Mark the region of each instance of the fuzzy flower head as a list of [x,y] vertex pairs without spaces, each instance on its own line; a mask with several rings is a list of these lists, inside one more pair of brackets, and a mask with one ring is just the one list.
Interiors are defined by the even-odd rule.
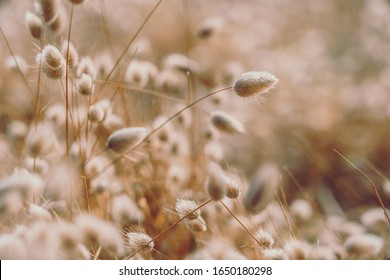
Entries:
[[272,249],[274,242],[272,235],[268,232],[265,231],[261,229],[256,233],[256,237],[259,242],[260,245],[261,243],[261,248],[264,249]]
[[120,129],[112,133],[109,137],[106,144],[108,148],[115,152],[119,154],[123,154],[130,150],[142,142],[147,135],[147,129],[142,127],[131,127],[127,128]]
[[225,112],[220,110],[215,110],[217,111],[212,112],[211,117],[212,124],[220,131],[229,134],[244,134],[246,131],[243,124],[237,119],[233,116]]
[[44,72],[49,78],[54,79],[58,79],[62,78],[65,74],[65,60],[61,53],[57,48],[52,45],[47,45],[43,48],[42,52],[38,53],[36,60],[37,64],[41,66],[42,72]]
[[200,209],[194,210],[199,206],[193,200],[179,199],[178,198],[175,205],[175,209],[178,214],[180,218],[182,218],[186,217],[186,219],[191,220],[196,219],[200,216],[201,212]]
[[148,235],[142,232],[129,232],[127,235],[128,241],[128,245],[132,251],[152,251],[154,247],[154,242],[153,242],[151,237]]
[[272,74],[266,71],[251,71],[243,74],[234,82],[233,88],[236,94],[241,97],[248,97],[261,95],[268,92],[275,87],[278,82],[278,78]]

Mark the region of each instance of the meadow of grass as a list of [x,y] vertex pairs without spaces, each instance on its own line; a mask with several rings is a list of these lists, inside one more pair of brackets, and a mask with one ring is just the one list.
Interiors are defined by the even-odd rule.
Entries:
[[390,255],[390,144],[390,60],[388,53],[390,42],[390,2],[385,0],[331,0],[325,1],[241,0],[1,0],[0,8],[0,259],[362,259],[387,259]]

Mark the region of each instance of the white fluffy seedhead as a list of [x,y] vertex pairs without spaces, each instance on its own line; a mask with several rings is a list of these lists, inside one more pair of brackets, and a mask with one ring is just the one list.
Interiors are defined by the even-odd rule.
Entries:
[[198,73],[200,68],[197,62],[182,54],[176,53],[172,54],[170,54],[164,57],[163,60],[163,68],[166,69],[174,69],[185,73],[189,72],[194,73]]
[[240,187],[238,183],[232,178],[226,175],[222,175],[224,182],[225,180],[226,190],[226,196],[232,199],[234,199],[238,197],[240,192]]
[[200,216],[196,219],[194,219],[186,221],[185,222],[186,227],[192,232],[203,232],[207,230],[207,226],[205,220],[203,219],[204,218]]
[[66,118],[65,108],[64,104],[60,103],[55,103],[46,108],[46,109],[44,113],[44,120],[52,125],[52,127],[57,128],[61,128],[64,124],[65,126]]
[[307,243],[303,241],[295,239],[291,239],[286,242],[283,247],[284,251],[290,260],[304,260],[309,259],[310,255],[310,249]]
[[156,87],[163,91],[170,92],[178,92],[179,90],[183,85],[184,80],[182,79],[184,75],[183,75],[178,71],[174,69],[164,69],[156,75],[155,79],[155,83]]
[[223,177],[223,172],[218,164],[214,163],[210,163],[208,167],[208,177],[206,181],[206,187],[209,194],[212,199],[217,201],[222,199],[225,196],[226,192],[226,183]]
[[215,17],[213,18],[209,18],[204,21],[200,27],[197,32],[197,36],[201,39],[207,39],[217,32],[223,28],[224,22],[224,21],[222,17]]
[[83,58],[82,56],[77,66],[77,70],[76,73],[77,77],[81,77],[83,73],[91,76],[94,77],[95,73],[95,67],[92,58],[88,57],[89,56],[84,56]]
[[0,235],[0,259],[5,260],[16,260],[25,259],[27,256],[27,250],[26,245],[21,238],[20,238],[14,234],[4,234]]
[[40,17],[35,14],[31,12],[27,11],[25,17],[25,21],[28,28],[32,36],[37,39],[41,39],[42,37],[44,28],[43,23]]
[[292,202],[290,206],[290,210],[294,218],[299,222],[304,222],[309,221],[313,214],[313,210],[309,202],[303,199],[297,199]]
[[67,16],[66,12],[64,8],[60,7],[58,10],[57,14],[49,23],[48,21],[48,25],[51,31],[58,35],[62,33],[66,25]]
[[[64,40],[61,47],[61,52],[64,58],[66,58],[68,52],[68,64],[71,69],[77,68],[76,67],[79,61],[79,56],[77,51],[75,47],[72,42],[68,42],[68,40]],[[69,53],[68,50],[68,44],[69,46]]]
[[345,242],[344,246],[347,251],[351,257],[356,258],[361,258],[374,257],[378,255],[383,248],[384,244],[384,241],[382,237],[372,234],[358,234],[350,236]]
[[260,212],[265,206],[265,204],[272,200],[274,197],[279,184],[280,173],[278,167],[275,165],[270,163],[264,165],[260,167],[258,171],[250,183],[247,191],[244,198],[244,204],[246,209],[251,213],[256,214]]
[[95,60],[96,64],[96,73],[97,77],[105,79],[110,72],[113,67],[113,61],[112,57],[109,52],[104,52],[98,56]]
[[65,60],[61,53],[57,48],[52,45],[46,45],[41,52],[37,54],[36,60],[37,64],[41,66],[42,72],[44,72],[49,78],[54,79],[58,79],[62,78],[65,74]]
[[92,76],[91,76],[87,74],[82,74],[80,78],[77,82],[77,89],[80,94],[85,95],[90,95],[93,91],[94,87],[93,80]]
[[149,69],[143,65],[145,64],[141,61],[135,60],[132,60],[125,72],[124,79],[127,83],[141,87],[146,87],[149,81],[150,76],[148,70]]
[[270,90],[275,87],[278,82],[278,78],[272,74],[266,71],[251,71],[243,74],[234,82],[233,88],[236,94],[241,97],[249,97],[259,95],[266,93]]
[[6,58],[4,63],[7,70],[8,69],[9,70],[17,73],[19,70],[22,74],[26,74],[28,70],[28,64],[24,58],[22,56],[18,55],[13,55]]
[[104,253],[108,254],[112,257],[117,256],[123,253],[123,246],[122,237],[120,233],[117,228],[113,224],[109,222],[92,215],[88,214],[79,214],[76,219],[75,222],[76,225],[81,231],[83,241],[86,246],[101,246]]
[[52,220],[53,217],[51,213],[46,209],[36,204],[33,204],[33,203],[29,205],[28,212],[29,216],[33,219],[32,220],[48,221]]
[[198,206],[196,202],[192,200],[180,199],[176,199],[175,209],[181,219],[185,217],[186,217],[187,220],[191,220],[196,219],[200,216],[201,212],[201,210],[199,209],[195,210]]
[[25,167],[28,171],[39,175],[42,176],[46,175],[49,170],[50,166],[48,162],[49,161],[44,160],[46,159],[40,158],[26,157],[24,161],[24,165]]
[[[369,209],[362,214],[360,219],[362,224],[370,231],[372,232],[381,233],[388,230],[388,228],[386,222],[384,210],[380,207],[375,207]],[[388,209],[386,211],[389,213]]]
[[43,180],[38,176],[27,171],[23,169],[17,169],[13,174],[7,177],[0,179],[0,216],[16,214],[22,210],[23,205],[29,201],[32,197],[34,195],[41,193],[43,189]]
[[115,131],[125,127],[125,123],[122,117],[118,115],[111,113],[104,118],[102,125],[104,128],[108,133],[112,133]]
[[111,206],[111,216],[113,220],[117,223],[121,225],[129,225],[127,224],[142,222],[144,218],[142,211],[138,207],[134,200],[126,195],[122,194],[117,196],[112,199]]
[[38,13],[42,15],[42,17],[46,23],[48,23],[54,19],[57,15],[61,4],[59,0],[38,0],[35,6]]
[[123,154],[127,152],[137,145],[141,143],[148,133],[146,128],[142,127],[130,127],[126,128],[120,129],[114,132],[109,136],[107,140],[106,145],[109,149],[119,154]]
[[239,133],[243,134],[246,131],[242,123],[237,119],[231,115],[225,112],[220,110],[217,110],[211,113],[211,120],[213,124],[216,128],[222,132],[230,134]]
[[259,229],[256,234],[256,238],[261,245],[261,249],[272,249],[274,242],[274,240],[271,234],[261,229]]
[[6,135],[11,139],[15,140],[19,140],[23,139],[26,135],[28,131],[28,129],[26,123],[22,121],[16,120],[12,120],[7,126]]
[[31,129],[27,136],[26,141],[26,148],[28,153],[33,156],[45,155],[52,151],[54,145],[55,139],[55,135],[50,125],[45,122],[40,122],[36,127]]
[[268,249],[262,250],[262,254],[265,259],[270,260],[284,260],[288,259],[288,257],[283,250],[278,248],[279,249]]
[[76,5],[81,4],[88,2],[88,0],[69,0],[70,3],[71,1],[71,3]]
[[148,235],[142,232],[129,232],[127,235],[128,241],[128,245],[132,252],[136,252],[140,250],[144,251],[145,252],[150,252],[154,247],[154,242],[153,242],[151,237]]
[[102,122],[110,115],[112,106],[110,101],[107,99],[103,99],[91,106],[88,113],[88,118],[91,122],[95,122],[100,123]]

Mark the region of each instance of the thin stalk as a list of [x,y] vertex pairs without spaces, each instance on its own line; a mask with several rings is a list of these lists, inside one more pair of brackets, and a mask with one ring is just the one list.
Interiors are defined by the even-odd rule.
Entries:
[[252,238],[261,248],[263,246],[251,232],[238,218],[228,207],[224,202],[220,200],[219,202],[223,205],[223,206],[231,215],[243,228]]
[[[144,20],[136,32],[130,40],[126,46],[122,53],[119,57],[111,70],[107,76],[106,75],[105,81],[109,80],[110,76],[111,77],[115,70],[118,66],[120,62],[123,58],[129,49],[132,44],[143,29],[146,24],[157,9],[159,6],[163,1],[164,0],[159,0],[152,10],[151,11]],[[102,88],[100,90],[97,94],[97,97],[103,90],[105,85],[103,84]]]
[[390,231],[390,218],[385,206],[374,183],[370,177],[363,171],[354,164],[339,152],[335,149],[333,149],[334,151],[346,161],[359,172],[369,181],[372,188],[378,200],[378,201],[384,212],[384,215],[387,222],[387,225]]
[[1,27],[0,26],[0,31],[4,39],[11,54],[14,59],[16,67],[28,89],[30,94],[33,95],[33,91],[28,82],[25,76],[21,70],[19,65],[17,61],[14,53],[6,36]]
[[128,154],[135,150],[145,142],[153,135],[162,128],[168,123],[185,111],[211,96],[216,94],[220,92],[228,90],[232,88],[232,86],[227,87],[210,93],[192,102],[174,114],[161,124],[146,135],[146,137],[138,144],[124,154],[120,156],[104,167],[100,172],[104,172],[109,166],[118,162],[127,154]]
[[69,57],[70,39],[71,35],[72,23],[74,9],[74,5],[72,5],[71,10],[69,24],[68,36],[67,40],[68,40],[67,44],[66,59],[66,66],[65,83],[65,87],[66,117],[66,122],[65,126],[66,134],[66,151],[67,159],[69,156],[69,87],[68,83],[69,77]]

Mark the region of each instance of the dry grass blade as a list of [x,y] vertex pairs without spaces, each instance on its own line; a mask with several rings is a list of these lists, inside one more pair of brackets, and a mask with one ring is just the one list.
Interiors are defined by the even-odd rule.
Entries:
[[384,212],[384,216],[386,220],[389,229],[390,231],[390,218],[382,199],[374,183],[370,177],[362,170],[359,168],[343,155],[338,151],[335,149],[333,149],[335,152],[347,162],[359,172],[368,180],[378,200],[378,201]]
[[10,44],[5,34],[4,33],[2,28],[0,26],[0,31],[7,46],[15,62],[15,64],[17,68],[17,70],[21,76],[25,85],[26,85],[28,89],[30,94],[33,95],[33,91],[30,85],[22,71],[20,67]]

